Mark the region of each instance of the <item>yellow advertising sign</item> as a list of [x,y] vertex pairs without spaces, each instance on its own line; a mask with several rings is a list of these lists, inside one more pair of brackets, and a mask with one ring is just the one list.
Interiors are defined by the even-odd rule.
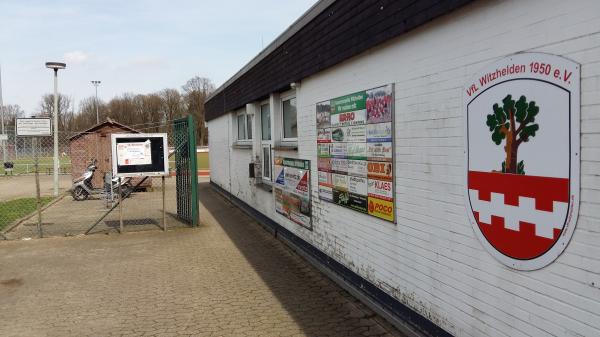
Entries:
[[368,211],[369,215],[370,215],[390,221],[394,222],[394,205],[392,201],[388,201],[372,197],[368,197]]

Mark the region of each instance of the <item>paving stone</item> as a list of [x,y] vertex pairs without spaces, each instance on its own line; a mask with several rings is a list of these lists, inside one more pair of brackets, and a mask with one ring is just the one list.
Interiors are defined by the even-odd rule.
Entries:
[[54,238],[0,242],[0,281],[14,279],[9,287],[0,282],[0,336],[361,336],[401,336],[398,332],[290,250],[237,208],[233,207],[206,184],[201,183],[201,226],[195,229],[177,228],[164,233],[159,231],[63,238]]

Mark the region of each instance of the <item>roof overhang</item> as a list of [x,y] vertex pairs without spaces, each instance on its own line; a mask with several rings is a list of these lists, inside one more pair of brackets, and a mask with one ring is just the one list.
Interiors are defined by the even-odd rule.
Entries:
[[267,97],[270,93],[283,91],[289,89],[289,84],[295,82],[333,66],[420,26],[438,17],[449,13],[475,0],[397,0],[384,4],[379,0],[321,0],[314,5],[253,59],[210,95],[205,102],[205,119],[208,121],[241,107],[248,103]]

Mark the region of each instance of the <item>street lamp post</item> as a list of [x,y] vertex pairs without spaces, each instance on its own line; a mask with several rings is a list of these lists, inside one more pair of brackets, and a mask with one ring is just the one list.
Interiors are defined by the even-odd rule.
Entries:
[[[5,112],[3,106],[2,89],[1,72],[1,68],[0,70],[0,112],[1,126],[0,135],[2,135],[2,137],[7,137],[5,133],[4,116]],[[2,161],[3,165],[5,163],[7,159],[7,155],[6,151],[7,151],[6,143],[7,139],[2,138],[0,140],[2,143],[2,153],[3,151]]]
[[53,195],[58,197],[59,182],[58,177],[59,165],[58,142],[58,90],[57,86],[58,84],[57,80],[58,70],[66,68],[66,64],[58,62],[46,62],[46,67],[54,70],[54,100],[53,123],[54,149],[53,168]]
[[95,87],[95,106],[96,114],[97,124],[99,124],[99,120],[98,105],[98,97],[97,93],[98,87],[101,82],[102,81],[92,80],[91,82]]

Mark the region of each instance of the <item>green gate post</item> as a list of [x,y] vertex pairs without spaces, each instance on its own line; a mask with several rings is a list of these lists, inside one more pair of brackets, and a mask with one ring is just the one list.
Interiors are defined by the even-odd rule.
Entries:
[[197,162],[196,137],[196,133],[194,120],[191,114],[188,117],[188,126],[189,138],[188,145],[189,143],[190,163],[191,191],[191,208],[192,214],[191,223],[194,227],[198,226],[199,219],[198,188],[198,175]]

